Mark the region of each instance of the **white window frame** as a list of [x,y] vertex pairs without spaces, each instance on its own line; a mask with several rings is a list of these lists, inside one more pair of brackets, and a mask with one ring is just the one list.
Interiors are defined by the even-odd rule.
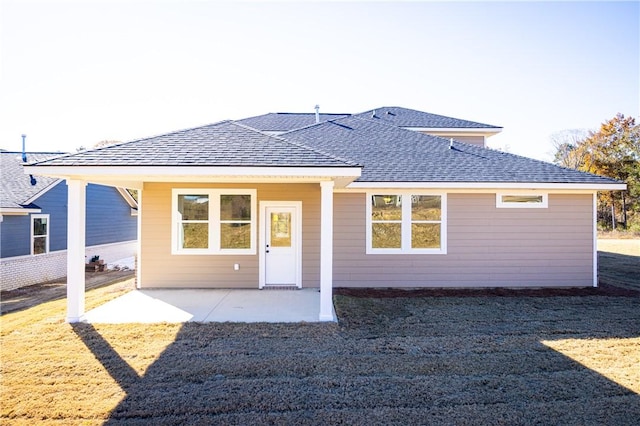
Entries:
[[[32,214],[30,222],[30,254],[36,256],[41,255],[49,253],[50,249],[50,227],[51,223],[49,214]],[[47,232],[45,236],[38,236],[34,235],[34,219],[46,219],[46,226]],[[34,244],[35,238],[46,238],[45,252],[36,254],[34,252]]]
[[[548,193],[522,192],[514,191],[509,192],[502,192],[496,193],[496,208],[516,208],[525,209],[544,208],[544,209],[548,208]],[[504,202],[502,198],[506,196],[521,196],[538,197],[542,197],[542,201],[539,203],[509,202]]]
[[[383,189],[375,191],[370,191],[366,193],[366,254],[447,254],[447,193],[432,191],[402,190]],[[401,248],[376,248],[372,247],[372,214],[371,197],[375,195],[382,195],[401,196],[402,213],[401,228]],[[441,216],[440,221],[413,221],[411,215],[411,196],[439,196],[441,199]],[[420,223],[440,223],[440,248],[412,248],[411,233],[411,225],[413,222]],[[405,202],[405,197],[409,197],[409,202]]]
[[[256,246],[257,234],[257,189],[220,188],[173,188],[172,193],[172,254],[177,255],[254,255],[258,252]],[[222,221],[220,217],[220,197],[223,195],[251,195],[251,215],[250,248],[244,249],[224,249],[220,247],[220,227],[221,223],[238,222],[244,221]],[[208,248],[183,248],[179,239],[180,232],[179,228],[182,222],[178,208],[178,195],[206,195],[209,199],[208,233],[209,235]]]

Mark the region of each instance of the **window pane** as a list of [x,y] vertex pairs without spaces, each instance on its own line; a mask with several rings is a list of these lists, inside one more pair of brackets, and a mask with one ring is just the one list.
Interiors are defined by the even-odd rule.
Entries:
[[221,220],[251,220],[251,195],[220,195],[220,214]]
[[33,221],[33,234],[34,236],[39,235],[47,235],[47,219],[45,218],[34,218]]
[[372,204],[372,220],[401,220],[402,216],[401,196],[397,195],[373,195],[371,200]]
[[272,247],[291,247],[291,213],[283,212],[278,213],[271,213],[271,231],[270,238]]
[[506,195],[502,197],[502,202],[505,203],[543,203],[543,195],[535,196],[517,196],[513,195],[513,196]]
[[46,253],[46,237],[35,237],[33,241],[33,253],[35,254],[39,254]]
[[401,223],[372,223],[372,248],[401,248]]
[[207,195],[178,195],[178,209],[182,216],[182,220],[208,220],[209,214],[209,200]]
[[251,248],[251,223],[222,223],[220,226],[220,245],[221,249],[247,249]]
[[440,228],[441,230],[440,224],[420,223],[414,223],[411,228],[412,238],[412,248],[440,248]]
[[441,196],[421,196],[412,196],[412,220],[430,220],[439,221],[441,218]]
[[181,230],[181,234],[182,248],[208,248],[208,223],[182,223]]

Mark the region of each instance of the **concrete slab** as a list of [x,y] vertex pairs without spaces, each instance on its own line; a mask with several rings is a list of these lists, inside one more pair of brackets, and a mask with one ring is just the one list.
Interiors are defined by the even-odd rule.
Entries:
[[[151,290],[134,290],[86,313],[83,317],[83,322],[96,323],[149,323],[168,322],[177,323],[193,321],[198,322],[319,322],[320,293],[317,289],[283,290],[216,289],[155,289]],[[334,322],[336,317],[334,312]]]

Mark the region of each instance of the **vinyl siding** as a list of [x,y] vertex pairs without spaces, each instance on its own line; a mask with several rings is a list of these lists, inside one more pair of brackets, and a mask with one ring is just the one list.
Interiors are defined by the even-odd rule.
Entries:
[[107,186],[97,185],[87,185],[87,203],[86,218],[87,225],[86,232],[87,246],[107,244],[124,241],[137,240],[137,218],[131,214],[131,207],[123,198],[116,188]]
[[549,195],[549,209],[496,209],[495,194],[448,194],[448,253],[444,255],[393,255],[365,254],[365,212],[366,194],[335,194],[334,241],[334,287],[495,287],[592,286],[593,252],[592,195]]
[[[316,184],[174,184],[149,183],[144,185],[143,194],[141,238],[141,255],[139,259],[141,272],[140,286],[144,288],[163,287],[186,288],[258,288],[259,274],[259,257],[258,252],[254,255],[172,255],[171,250],[171,200],[173,188],[248,188],[257,190],[257,205],[262,201],[302,201],[302,225],[303,231],[302,249],[303,287],[319,287],[320,219],[320,186]],[[258,235],[257,242],[257,250],[263,249],[262,237]],[[256,230],[259,229],[259,212],[256,212]],[[240,271],[234,271],[233,267],[236,262],[240,265]]]

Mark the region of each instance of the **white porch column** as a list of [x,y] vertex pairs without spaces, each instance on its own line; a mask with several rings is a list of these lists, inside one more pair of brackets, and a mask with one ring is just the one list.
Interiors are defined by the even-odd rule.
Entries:
[[320,183],[321,189],[321,231],[320,254],[320,308],[319,321],[331,321],[334,319],[333,312],[332,295],[333,261],[333,195],[334,181],[324,181]]
[[86,186],[86,182],[78,180],[67,179],[68,193],[67,256],[67,313],[66,322],[73,323],[79,322],[85,311],[85,248]]

